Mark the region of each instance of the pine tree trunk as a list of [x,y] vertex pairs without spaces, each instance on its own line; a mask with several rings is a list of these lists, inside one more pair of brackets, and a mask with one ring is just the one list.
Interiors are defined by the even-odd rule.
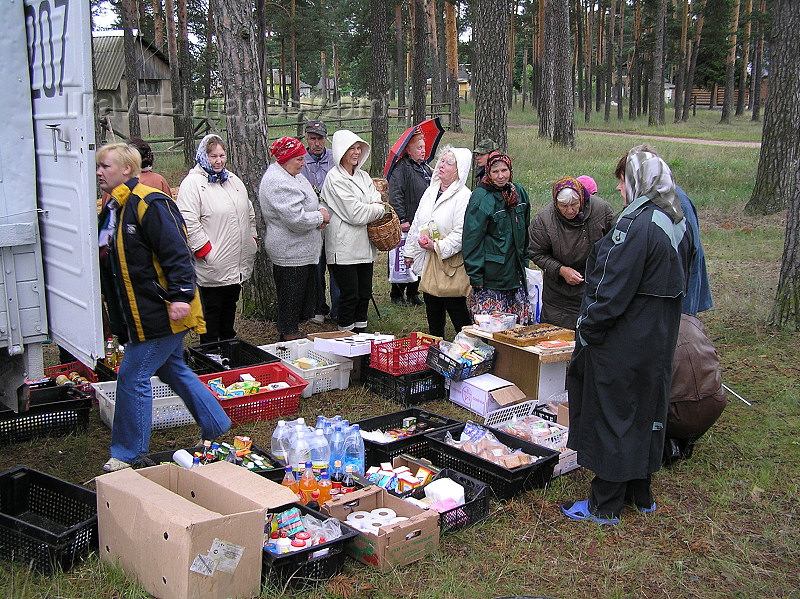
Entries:
[[473,31],[475,42],[474,46],[481,53],[473,58],[474,71],[475,123],[474,144],[484,138],[494,139],[502,149],[507,149],[508,95],[509,91],[502,76],[498,77],[498,73],[504,73],[508,60],[508,38],[510,14],[506,5],[496,0],[476,0],[475,18]]
[[694,81],[697,61],[700,45],[704,19],[706,0],[700,0],[700,5],[699,10],[694,11],[697,15],[697,21],[695,39],[691,53],[691,59],[686,84],[686,88],[684,97],[682,122],[688,121],[689,112],[691,101],[691,96],[694,85]]
[[623,120],[624,116],[623,103],[623,48],[624,34],[625,12],[626,1],[622,0],[620,3],[619,28],[617,38],[617,45],[616,76],[616,88],[617,110],[617,116],[618,120]]
[[[757,122],[760,118],[761,98],[762,72],[762,64],[765,39],[765,27],[759,23],[759,37],[756,49],[756,53],[752,77],[754,80],[753,87],[754,91],[752,105],[752,120]],[[766,0],[761,0],[759,11],[762,16],[766,9]]]
[[553,132],[553,142],[558,145],[571,148],[575,147],[574,101],[573,93],[572,62],[569,16],[569,0],[552,0],[552,15],[549,21],[552,28],[553,50],[553,62],[554,115]]
[[727,58],[723,106],[720,124],[730,124],[730,117],[733,112],[735,85],[735,68],[738,26],[740,6],[740,1],[736,0],[730,25],[729,45]]
[[596,10],[597,28],[595,64],[596,81],[595,96],[595,111],[599,113],[602,102],[602,98],[604,87],[604,76],[602,70],[603,52],[605,41],[603,33],[604,31],[604,19],[605,13],[603,9],[602,4],[598,4]]
[[[259,64],[255,32],[250,13],[241,10],[240,0],[210,0],[216,18],[217,52],[221,81],[225,96],[230,167],[243,181],[253,204],[259,236],[263,236],[265,228],[258,195],[259,182],[266,168],[269,154],[267,120],[251,116],[265,114],[265,105],[259,73]],[[258,318],[270,319],[274,316],[275,290],[271,272],[272,268],[265,252],[259,251],[256,256],[256,261],[252,278],[243,286],[243,298],[246,312]]]
[[607,25],[608,29],[606,51],[605,80],[604,85],[605,93],[604,122],[610,121],[610,112],[612,97],[612,78],[614,71],[614,46],[615,28],[616,6],[616,0],[611,1]]
[[760,158],[754,192],[745,210],[751,213],[767,213],[772,209],[788,208],[784,249],[775,300],[769,319],[770,324],[800,333],[800,104],[797,100],[800,95],[800,44],[797,33],[800,23],[800,4],[794,0],[776,0],[773,7],[773,19],[770,48],[771,64]]
[[574,10],[576,17],[576,48],[577,70],[577,86],[578,110],[583,112],[584,106],[584,37],[583,31],[584,15],[581,0],[576,0]]
[[678,76],[677,83],[675,88],[674,105],[675,112],[674,117],[674,122],[679,122],[681,118],[685,80],[687,68],[688,24],[688,8],[689,0],[681,0],[682,13],[681,14],[681,29],[680,52],[678,67]]
[[747,74],[749,61],[751,40],[751,29],[752,7],[753,0],[747,0],[745,10],[745,23],[741,42],[742,48],[742,55],[740,72],[739,77],[739,94],[737,99],[736,116],[740,116],[744,113],[745,105],[745,98],[748,89],[747,78]]
[[194,163],[195,150],[194,145],[194,128],[191,65],[191,59],[189,51],[187,0],[178,0],[178,54],[181,78],[182,98],[182,129],[184,162],[187,167],[191,167]]
[[403,14],[403,3],[398,3],[395,7],[395,59],[397,66],[397,93],[398,115],[401,119],[405,117],[406,105],[406,92],[408,85],[406,66],[405,33]]
[[413,0],[412,8],[413,30],[413,57],[411,81],[412,107],[412,122],[420,122],[426,118],[427,84],[426,80],[427,52],[427,34],[425,5],[423,0]]
[[[214,32],[213,29],[214,25],[212,7],[210,2],[207,9],[206,32],[206,44],[204,52],[204,93],[203,97],[204,101],[203,105],[206,110],[210,105],[211,89],[212,65],[212,41]],[[259,36],[259,53],[259,72],[263,74],[263,36]],[[263,81],[263,77],[260,77],[260,81]],[[207,109],[205,115],[208,116]]]
[[594,40],[593,37],[593,11],[591,6],[587,0],[588,10],[584,11],[587,19],[586,26],[585,57],[586,72],[585,77],[584,122],[588,124],[590,121],[592,110],[592,60]]
[[554,66],[552,58],[554,49],[553,32],[553,0],[541,0],[544,8],[543,17],[541,24],[543,56],[548,58],[542,62],[541,89],[538,110],[539,120],[538,137],[552,139],[553,135],[554,117]]
[[649,92],[649,99],[648,126],[659,125],[664,125],[663,109],[664,101],[664,76],[663,72],[664,62],[664,37],[666,6],[666,0],[658,0],[658,7],[656,13],[654,32],[655,47],[653,55],[652,65],[652,77],[650,81]]
[[164,17],[162,0],[152,0],[153,4],[154,39],[154,43],[157,49],[162,53],[164,49]]
[[388,32],[388,11],[386,2],[382,0],[370,0],[370,38],[372,49],[372,63],[370,71],[369,80],[371,111],[371,160],[370,171],[373,176],[382,176],[383,169],[389,152],[388,135],[388,83],[386,65],[389,61]]
[[456,9],[454,4],[450,2],[445,2],[446,55],[447,59],[448,83],[450,107],[450,120],[449,127],[451,132],[458,133],[462,132],[460,113],[460,94],[458,78],[459,69],[458,60],[458,35],[456,17]]
[[138,108],[138,77],[139,67],[137,63],[135,47],[136,42],[132,34],[135,11],[132,0],[125,0],[122,4],[123,26],[123,42],[125,61],[126,98],[127,104],[129,137],[141,137],[141,131]]
[[640,66],[641,62],[640,51],[641,27],[641,0],[633,0],[634,16],[634,47],[631,61],[630,74],[629,115],[629,120],[636,120],[639,114],[640,98]]
[[436,0],[426,0],[426,15],[428,23],[428,47],[430,63],[431,87],[431,99],[432,107],[431,114],[435,115],[440,112],[440,107],[436,105],[443,101],[443,80],[444,72],[439,70],[439,48],[437,36],[437,4]]

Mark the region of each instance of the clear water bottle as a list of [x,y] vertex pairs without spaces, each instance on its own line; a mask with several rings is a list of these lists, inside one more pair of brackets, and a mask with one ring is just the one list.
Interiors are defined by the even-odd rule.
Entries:
[[306,429],[305,425],[295,425],[295,435],[293,441],[290,446],[288,452],[289,461],[295,470],[296,478],[299,480],[302,473],[302,467],[307,461],[311,461],[311,449],[309,440],[306,436]]
[[330,422],[326,422],[323,429],[325,437],[327,441],[329,446],[331,445],[334,431],[332,424]]
[[283,420],[279,420],[271,438],[271,443],[270,450],[273,455],[281,461],[284,466],[288,463],[288,451],[290,440],[290,430],[285,421]]
[[349,431],[345,441],[344,464],[346,469],[352,465],[352,472],[363,475],[365,470],[364,465],[365,458],[364,455],[365,450],[363,440],[360,433],[360,428],[358,424],[353,424]]
[[333,463],[340,461],[344,467],[345,461],[344,457],[345,439],[345,435],[341,424],[337,424],[334,428],[334,432],[330,444],[330,462]]
[[321,428],[317,428],[311,442],[311,458],[314,475],[318,480],[321,476],[323,470],[327,469],[330,465],[330,448]]

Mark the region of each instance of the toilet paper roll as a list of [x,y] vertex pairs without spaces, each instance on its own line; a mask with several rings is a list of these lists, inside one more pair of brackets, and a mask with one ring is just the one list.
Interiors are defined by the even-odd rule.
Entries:
[[393,524],[404,521],[408,520],[408,518],[406,517],[398,516],[393,518],[387,523],[389,524]]
[[368,522],[374,519],[370,512],[364,511],[356,511],[351,513],[347,516],[346,521],[354,523],[359,524],[363,522]]
[[389,508],[375,508],[370,513],[374,519],[387,523],[392,519],[396,517],[397,515],[395,511]]
[[388,523],[388,522],[381,520],[372,520],[367,527],[368,531],[372,532],[376,534],[380,528]]

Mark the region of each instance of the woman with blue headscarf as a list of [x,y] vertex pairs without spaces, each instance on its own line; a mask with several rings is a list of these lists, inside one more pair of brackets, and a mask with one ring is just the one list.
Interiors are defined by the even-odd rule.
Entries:
[[196,163],[180,185],[177,202],[186,223],[189,245],[196,259],[195,268],[208,332],[200,336],[201,344],[235,337],[234,320],[242,282],[248,279],[252,273],[257,246],[255,214],[244,184],[237,176],[226,169],[226,144],[219,135],[209,134],[201,140],[195,157]]

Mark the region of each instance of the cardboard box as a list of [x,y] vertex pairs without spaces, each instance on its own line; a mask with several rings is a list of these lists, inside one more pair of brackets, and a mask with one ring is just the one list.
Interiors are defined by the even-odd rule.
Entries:
[[513,382],[531,398],[541,401],[545,401],[554,394],[561,392],[565,389],[566,375],[568,361],[548,362],[542,362],[540,357],[524,348],[516,347],[504,343],[488,340],[489,344],[496,348],[497,357],[493,373],[497,376]]
[[345,521],[350,513],[361,510],[366,511],[385,507],[394,510],[398,516],[403,516],[410,519],[378,528],[377,533],[360,532],[347,547],[347,551],[354,559],[382,570],[387,570],[414,562],[434,552],[439,547],[439,514],[432,510],[424,510],[388,493],[379,487],[371,486],[366,488],[334,498],[322,506],[322,512]]
[[292,502],[297,498],[286,488],[231,463],[219,462],[189,470],[170,464],[135,470],[125,469],[96,478],[100,558],[111,563],[117,562],[128,575],[135,576],[149,593],[160,599],[220,599],[255,596],[260,592],[264,526],[267,508]]
[[324,351],[347,357],[367,355],[371,353],[371,341],[382,342],[390,341],[395,339],[394,335],[370,334],[365,333],[361,334],[355,334],[347,332],[340,332],[330,332],[316,333],[308,335],[309,338],[314,340],[314,349],[318,351]]
[[450,387],[450,400],[459,405],[477,414],[484,416],[490,412],[525,400],[526,396],[521,389],[509,381],[491,374],[485,374],[460,381],[452,381]]
[[562,403],[558,404],[557,418],[556,420],[557,424],[559,424],[568,428],[569,426],[569,406],[567,401]]

